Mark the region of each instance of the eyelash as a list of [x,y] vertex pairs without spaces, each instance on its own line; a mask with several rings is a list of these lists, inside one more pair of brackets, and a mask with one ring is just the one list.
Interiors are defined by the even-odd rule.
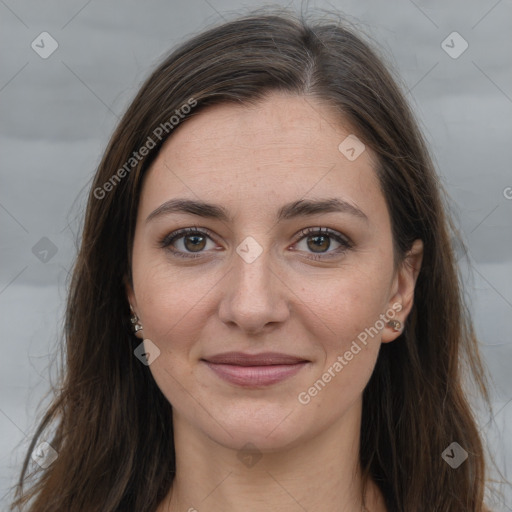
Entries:
[[[329,253],[319,253],[306,257],[313,260],[323,260],[337,256],[351,249],[354,245],[348,240],[335,231],[329,228],[305,228],[298,233],[297,238],[294,244],[296,244],[306,237],[314,235],[321,236],[328,236],[341,244],[341,247]],[[201,256],[202,252],[197,253],[197,255],[193,255],[171,248],[173,242],[188,235],[201,235],[206,236],[212,239],[212,233],[207,228],[200,228],[194,227],[181,229],[167,235],[159,241],[159,246],[168,250],[176,257],[194,259]]]

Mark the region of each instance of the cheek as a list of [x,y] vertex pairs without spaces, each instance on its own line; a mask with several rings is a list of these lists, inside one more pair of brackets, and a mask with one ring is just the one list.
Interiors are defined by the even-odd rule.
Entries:
[[180,338],[179,334],[185,327],[189,328],[194,326],[193,317],[197,316],[200,309],[201,295],[197,294],[197,289],[190,291],[194,284],[190,283],[185,287],[177,281],[168,281],[163,278],[157,282],[147,282],[141,290],[140,303],[141,316],[144,320],[145,334],[151,335],[162,343],[166,343],[166,340]]
[[[134,284],[137,296],[137,303],[144,329],[144,336],[150,339],[157,344],[162,352],[180,351],[193,344],[194,339],[199,339],[204,317],[207,313],[205,309],[216,286],[222,285],[221,277],[213,272],[190,267],[186,268],[179,268],[164,260],[134,267]],[[144,261],[141,257],[140,262]]]
[[[319,360],[318,371],[301,389],[298,398],[301,405],[309,401],[313,408],[317,407],[316,414],[321,415],[325,421],[333,421],[359,399],[373,372],[380,348],[382,324],[378,317],[384,312],[383,307],[386,297],[386,282],[377,274],[363,272],[353,267],[350,272],[346,268],[343,275],[326,283],[316,283],[312,288],[308,306],[301,314],[303,318],[309,318],[311,323],[307,329],[312,334],[314,343],[320,347],[323,353]],[[314,301],[311,296],[317,297]]]
[[[341,350],[366,329],[375,325],[387,302],[387,280],[378,268],[370,269],[366,265],[364,268],[353,265],[344,268],[324,279],[311,279],[306,287],[302,287],[302,301],[304,305],[303,318],[311,318],[310,330],[323,338],[326,352]],[[306,314],[307,309],[311,311]]]
[[189,396],[185,389],[190,389],[190,384],[195,381],[192,368],[193,353],[195,342],[201,338],[203,325],[200,319],[209,288],[205,274],[198,278],[184,275],[169,265],[157,264],[140,273],[137,291],[137,301],[144,327],[144,336],[156,344],[160,351],[159,357],[154,360],[149,367],[156,383],[172,406],[184,407],[188,405]]

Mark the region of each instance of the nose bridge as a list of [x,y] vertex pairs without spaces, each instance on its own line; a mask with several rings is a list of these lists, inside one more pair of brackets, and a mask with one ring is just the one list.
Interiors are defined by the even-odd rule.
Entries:
[[244,241],[240,243],[236,249],[237,256],[234,259],[234,269],[240,288],[254,289],[254,294],[263,291],[270,293],[271,270],[270,266],[271,262],[271,258],[270,249],[268,245],[263,246],[252,237],[247,237]]
[[233,265],[223,292],[219,313],[223,321],[237,324],[241,328],[248,331],[257,331],[269,323],[280,322],[284,321],[288,313],[288,308],[286,298],[281,281],[277,276],[272,264],[272,254],[270,248],[270,239],[262,235],[257,239],[250,236],[245,238],[236,248],[236,252],[233,256]]

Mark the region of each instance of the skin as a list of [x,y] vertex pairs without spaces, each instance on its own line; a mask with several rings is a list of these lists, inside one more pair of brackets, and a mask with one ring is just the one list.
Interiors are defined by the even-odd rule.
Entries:
[[[298,402],[298,394],[308,390],[350,348],[352,341],[397,302],[403,307],[394,317],[404,322],[412,306],[414,289],[421,264],[423,245],[417,239],[403,264],[394,272],[390,217],[375,174],[376,159],[368,147],[352,162],[337,147],[353,131],[315,98],[273,93],[254,106],[218,105],[208,108],[179,127],[162,149],[145,177],[139,205],[133,249],[133,286],[126,284],[127,295],[144,328],[136,336],[151,340],[162,352],[149,366],[155,381],[173,407],[177,472],[173,487],[158,511],[287,511],[308,510],[359,512],[361,508],[361,484],[358,451],[363,391],[373,371],[381,344],[392,342],[401,334],[386,325],[333,377],[306,405]],[[228,351],[259,353],[271,350],[301,356],[310,362],[294,376],[271,386],[247,389],[222,381],[200,358]],[[343,198],[365,212],[368,222],[347,213],[331,212],[276,222],[276,211],[283,205],[296,199]],[[146,222],[146,217],[164,202],[177,197],[207,201],[224,206],[234,218],[230,223],[183,213],[171,213]],[[197,254],[189,236],[173,241],[174,249],[199,258],[180,258],[158,245],[159,240],[180,228],[193,227],[208,228],[215,236],[205,238]],[[330,228],[353,241],[353,248],[335,254],[340,245],[334,238],[314,249],[315,234],[297,238],[301,228]],[[263,252],[249,264],[235,250],[248,235],[257,240]],[[370,512],[386,511],[383,499],[372,481],[366,493],[366,506]],[[250,468],[237,457],[249,441],[262,457]],[[324,253],[324,260],[307,259]]]

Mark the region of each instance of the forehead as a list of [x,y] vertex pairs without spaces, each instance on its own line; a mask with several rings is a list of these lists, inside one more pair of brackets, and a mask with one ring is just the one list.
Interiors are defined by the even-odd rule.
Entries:
[[274,92],[254,105],[226,103],[209,107],[187,121],[168,142],[167,146],[180,149],[179,155],[170,149],[175,159],[182,161],[189,159],[193,153],[198,157],[203,155],[212,158],[227,158],[231,152],[242,153],[246,156],[252,155],[251,161],[246,163],[271,163],[278,156],[290,157],[294,163],[318,161],[318,152],[335,157],[334,162],[341,156],[337,147],[345,137],[353,132],[348,126],[344,126],[340,121],[340,117],[332,108],[311,97],[297,96]]
[[[305,197],[340,197],[358,204],[361,209],[381,213],[385,205],[375,172],[376,160],[369,148],[365,148],[355,159],[346,157],[357,155],[363,146],[358,146],[352,130],[332,108],[311,97],[293,96],[280,93],[273,93],[254,105],[222,104],[209,107],[190,118],[168,139],[145,177],[140,209],[155,207],[173,197],[185,197],[221,202],[228,208],[243,213],[245,207],[279,207],[281,202],[291,201]],[[340,152],[340,143],[343,150],[352,145],[357,153]]]

